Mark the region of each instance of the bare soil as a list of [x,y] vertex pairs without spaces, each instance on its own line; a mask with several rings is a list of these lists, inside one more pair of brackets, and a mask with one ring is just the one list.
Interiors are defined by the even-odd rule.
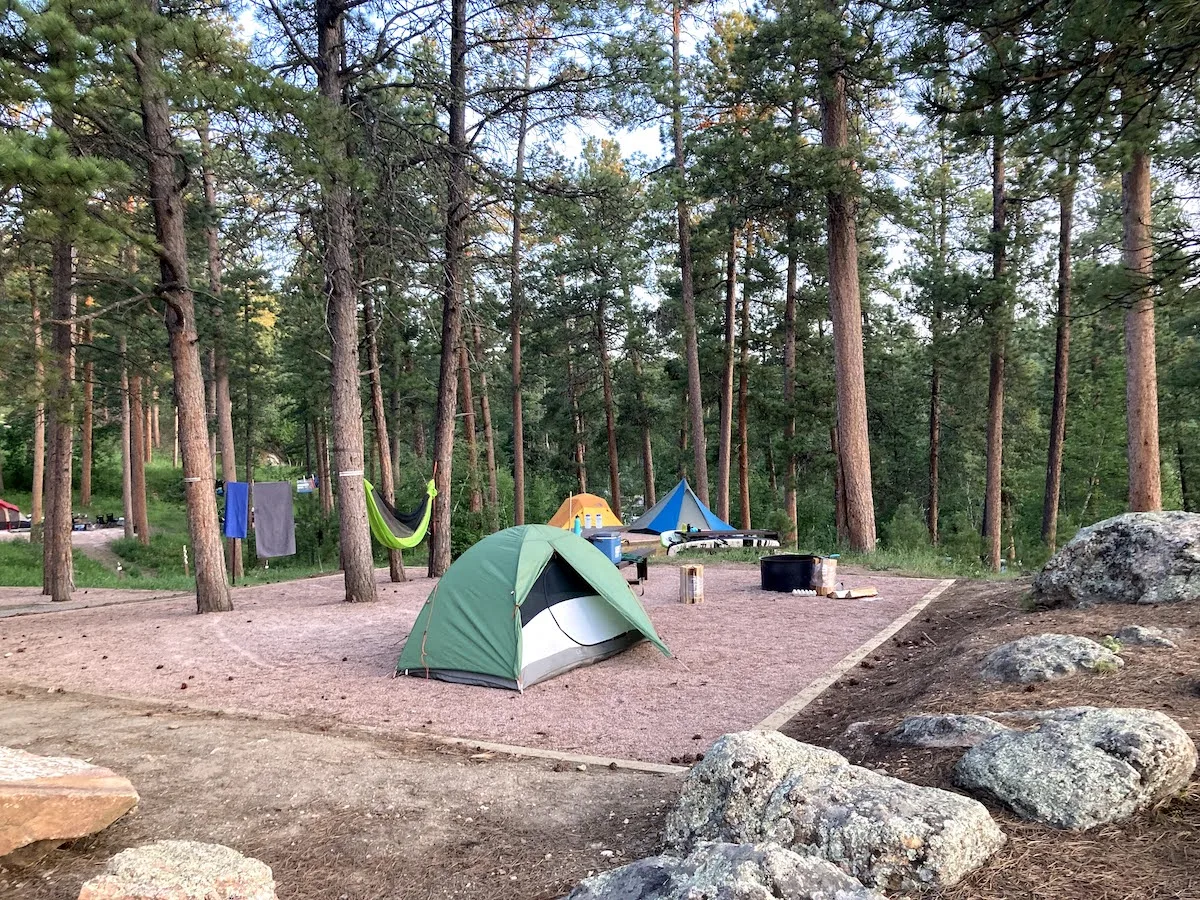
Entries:
[[[949,773],[962,751],[899,748],[880,739],[906,715],[923,712],[968,713],[1087,705],[1157,709],[1172,717],[1200,742],[1200,604],[1154,607],[1115,605],[1086,610],[1028,610],[1028,582],[992,583],[958,582],[895,637],[837,683],[782,730],[791,737],[837,750],[852,761],[912,782],[952,789]],[[957,900],[1092,900],[1200,899],[1200,784],[1194,779],[1189,791],[1176,800],[1118,826],[1107,826],[1077,835],[1022,821],[995,806],[991,810],[1010,838],[1008,845],[983,868],[943,896]],[[1098,640],[1124,626],[1133,624],[1185,628],[1176,651],[1126,644],[1120,653],[1127,665],[1117,673],[1076,676],[1030,686],[989,684],[976,676],[982,657],[995,646],[1026,635],[1050,632],[1076,634]]]
[[876,584],[878,599],[837,601],[761,592],[757,565],[706,566],[706,600],[697,606],[678,603],[678,575],[672,567],[654,567],[642,601],[673,656],[667,659],[646,642],[595,666],[576,670],[520,693],[393,676],[398,654],[434,582],[421,576],[403,584],[390,584],[382,571],[378,603],[345,605],[340,575],[235,589],[232,614],[196,616],[191,596],[0,620],[0,678],[45,688],[167,700],[198,708],[274,713],[395,731],[412,730],[563,751],[668,763],[690,760],[719,734],[752,727],[907,610],[938,581],[890,577],[846,577],[847,585]]
[[[0,682],[0,742],[42,753],[77,755],[129,775],[143,796],[138,809],[98,836],[69,844],[35,868],[0,873],[0,898],[75,900],[80,885],[120,849],[167,837],[221,842],[267,862],[275,870],[281,900],[423,900],[470,897],[482,900],[550,900],[563,895],[583,876],[659,850],[663,816],[679,792],[680,777],[588,768],[433,746],[422,739],[360,731],[332,716],[265,718],[17,685]],[[785,727],[786,734],[839,750],[852,760],[909,780],[944,787],[957,753],[893,748],[876,739],[909,712],[968,712],[1087,704],[1152,707],[1173,716],[1196,738],[1200,729],[1200,607],[1098,609],[1028,612],[1021,605],[1027,584],[958,583]],[[1023,822],[999,809],[992,810],[1011,839],[1006,849],[957,888],[939,896],[952,900],[1200,899],[1200,791],[1195,784],[1187,795],[1125,824],[1074,835]],[[986,650],[1024,634],[1056,631],[1100,637],[1128,623],[1185,627],[1178,651],[1125,647],[1126,668],[1116,674],[1075,677],[1027,689],[982,684],[974,674]],[[121,616],[130,606],[1,621],[0,635],[35,619],[65,623],[83,616]],[[810,652],[813,636],[798,628],[785,643],[762,631],[761,642],[799,656]],[[169,607],[171,602],[151,602],[137,608]]]
[[187,710],[170,710],[92,696],[9,690],[0,691],[0,742],[45,755],[73,755],[129,776],[142,797],[138,808],[98,835],[71,843],[32,868],[0,872],[0,897],[24,900],[75,900],[83,882],[101,872],[107,859],[122,849],[162,839],[188,839],[227,844],[272,866],[281,900],[441,900],[547,900],[562,895],[587,874],[653,853],[658,845],[662,817],[679,790],[681,778],[571,766],[430,747],[418,741],[350,733]]

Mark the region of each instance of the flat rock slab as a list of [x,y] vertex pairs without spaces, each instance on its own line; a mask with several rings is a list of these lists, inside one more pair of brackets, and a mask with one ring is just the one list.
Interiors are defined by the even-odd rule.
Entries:
[[1197,764],[1197,750],[1191,738],[1174,720],[1160,712],[1142,709],[1104,709],[1077,707],[1045,717],[1035,731],[1009,731],[993,736],[966,752],[952,772],[956,785],[996,800],[1024,818],[1071,830],[1084,830],[1102,824],[1121,821],[1185,788]]
[[719,898],[725,900],[884,900],[882,895],[869,889],[825,860],[801,855],[774,844],[738,844],[703,842],[686,857],[659,856],[640,860],[620,868],[585,880],[568,896],[567,900],[696,900],[700,898]]
[[980,674],[984,679],[1009,683],[1026,683],[1047,681],[1087,671],[1113,671],[1124,666],[1124,660],[1110,650],[1090,639],[1073,635],[1043,634],[1021,638],[995,648],[984,659]]
[[833,751],[797,742],[774,732],[740,732],[720,737],[687,776],[680,800],[667,818],[666,842],[669,852],[688,853],[702,841],[741,843],[774,842],[802,854],[822,858],[869,887],[889,892],[953,886],[1001,847],[1006,838],[981,803],[941,789],[913,785],[854,766]]
[[1052,606],[1090,606],[1102,603],[1127,603],[1152,604],[1200,600],[1200,514],[1176,512],[1130,513],[1105,520],[1083,529],[1049,561],[1033,582],[1034,597],[1041,603]]
[[886,735],[886,740],[898,745],[925,748],[965,748],[974,746],[989,737],[1010,730],[1008,726],[1003,725],[985,716],[950,714],[943,715],[927,714],[907,717],[894,729]]
[[[42,854],[62,842],[100,832],[138,803],[138,794],[128,780],[107,769],[74,758],[40,756],[16,749],[0,747],[0,860],[21,849],[37,845]],[[23,864],[34,861],[27,852],[18,859]]]
[[222,845],[185,841],[167,840],[120,852],[109,861],[106,873],[84,883],[78,900],[276,900],[275,887],[272,870],[263,863]]
[[1122,644],[1140,645],[1168,649],[1177,649],[1177,644],[1170,638],[1182,635],[1182,629],[1163,629],[1158,627],[1130,625],[1117,630],[1112,636]]

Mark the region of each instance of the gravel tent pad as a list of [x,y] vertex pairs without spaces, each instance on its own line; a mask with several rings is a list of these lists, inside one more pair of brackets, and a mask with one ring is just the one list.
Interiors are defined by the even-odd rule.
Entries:
[[871,583],[880,590],[878,599],[840,601],[761,592],[757,565],[706,565],[704,604],[680,605],[675,567],[654,567],[642,601],[674,657],[666,660],[647,642],[604,662],[539,684],[523,693],[392,676],[401,646],[434,582],[424,578],[393,586],[381,572],[379,603],[344,605],[340,575],[235,589],[233,613],[196,616],[191,597],[0,619],[0,677],[21,684],[110,695],[162,699],[197,707],[289,715],[393,730],[415,730],[546,749],[663,762],[699,752],[722,733],[754,726],[903,614],[939,582],[925,579],[846,576],[847,587]]

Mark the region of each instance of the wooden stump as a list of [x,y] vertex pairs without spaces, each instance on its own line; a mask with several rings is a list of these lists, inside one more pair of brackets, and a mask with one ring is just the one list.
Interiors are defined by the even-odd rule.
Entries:
[[684,565],[679,568],[680,576],[679,602],[686,604],[698,604],[703,602],[704,596],[703,565]]

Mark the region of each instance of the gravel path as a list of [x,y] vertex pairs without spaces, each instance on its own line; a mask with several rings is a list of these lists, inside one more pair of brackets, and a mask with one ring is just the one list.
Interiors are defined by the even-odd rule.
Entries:
[[433,582],[424,578],[393,586],[382,572],[378,604],[344,605],[340,575],[236,589],[233,614],[195,616],[191,596],[0,620],[0,678],[42,687],[161,699],[203,707],[278,713],[399,730],[417,730],[552,749],[663,762],[700,751],[722,733],[755,725],[841,658],[899,616],[938,582],[921,579],[849,576],[846,585],[875,584],[882,595],[876,600],[837,601],[760,592],[757,565],[706,565],[706,602],[692,607],[677,603],[678,579],[674,567],[652,567],[643,603],[675,657],[667,660],[646,643],[598,665],[570,672],[521,693],[392,677],[397,655]]

